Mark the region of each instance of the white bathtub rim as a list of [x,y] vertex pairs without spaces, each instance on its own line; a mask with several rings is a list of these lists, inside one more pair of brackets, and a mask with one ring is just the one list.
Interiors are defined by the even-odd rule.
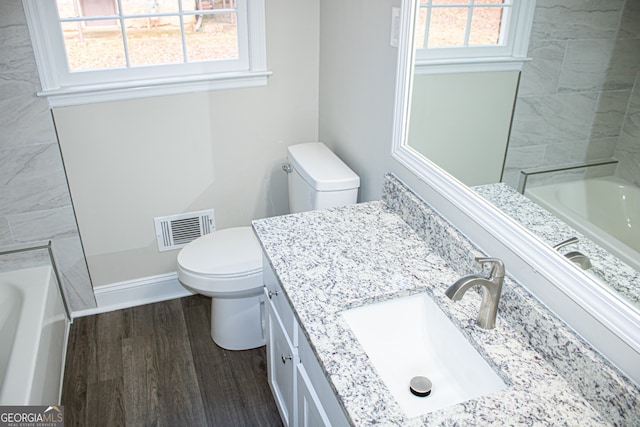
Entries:
[[[550,184],[529,188],[525,193],[526,196],[561,219],[581,233],[595,242],[599,244],[609,252],[634,269],[640,272],[640,253],[633,248],[611,235],[601,228],[578,215],[561,208],[558,208],[554,203],[550,203],[545,197],[551,188],[561,185],[572,184],[576,181],[585,181],[583,180],[574,180],[556,184]],[[602,179],[606,178],[620,184],[629,185],[634,184],[611,177],[604,177],[602,178],[588,178],[591,180]]]
[[2,346],[0,349],[2,356],[0,359],[0,384],[2,384],[7,373],[10,359],[12,355],[12,348],[16,335],[22,309],[24,296],[15,286],[7,285],[0,287],[0,342]]
[[[23,309],[20,316],[19,323],[13,345],[18,351],[12,351],[4,381],[0,389],[0,405],[20,405],[39,404],[43,402],[32,402],[31,398],[33,390],[35,370],[45,314],[43,309],[43,305],[47,298],[49,292],[57,291],[53,269],[49,266],[40,266],[0,274],[0,277],[20,276],[29,274],[38,275],[38,280],[33,280],[27,285],[20,283],[18,287],[20,291],[32,292],[36,295],[25,295]],[[36,292],[37,287],[45,287],[44,292]],[[54,405],[58,402],[50,402]]]
[[[0,393],[0,404],[5,405],[25,405],[29,403],[34,378],[33,378],[44,313],[41,307],[46,299],[49,286],[45,286],[45,292],[34,292],[34,287],[43,285],[44,279],[48,285],[51,277],[45,276],[32,281],[27,285],[21,282],[16,286],[23,294],[28,293],[28,295],[23,295],[23,305],[12,349],[20,349],[12,352],[6,374]],[[40,266],[2,274],[2,278],[6,275],[26,275],[27,272],[41,276],[51,274],[51,268],[47,266]],[[35,337],[31,331],[35,331]],[[28,377],[24,377],[25,372]]]

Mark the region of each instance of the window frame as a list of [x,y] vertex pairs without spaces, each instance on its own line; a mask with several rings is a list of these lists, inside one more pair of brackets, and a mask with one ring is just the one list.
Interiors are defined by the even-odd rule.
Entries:
[[[507,40],[505,45],[495,46],[484,46],[415,48],[415,74],[432,74],[462,72],[505,71],[521,71],[524,64],[531,60],[527,56],[536,0],[512,0],[509,8],[511,9],[508,26],[505,30]],[[458,4],[444,5],[438,5],[437,8],[450,7],[474,7],[475,0],[469,0],[467,4],[462,0]],[[418,26],[419,9],[430,5],[421,6],[419,0],[417,4],[414,19],[414,28]]]
[[240,59],[142,66],[123,69],[109,69],[68,72],[66,52],[59,23],[56,0],[22,0],[41,82],[42,90],[36,94],[47,99],[51,107],[74,105],[213,90],[265,86],[269,75],[266,62],[265,0],[238,0],[238,41],[241,52]]

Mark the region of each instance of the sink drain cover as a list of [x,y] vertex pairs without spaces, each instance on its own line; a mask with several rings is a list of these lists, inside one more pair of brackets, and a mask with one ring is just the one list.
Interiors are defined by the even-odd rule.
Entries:
[[432,390],[432,382],[427,377],[421,376],[416,376],[411,379],[410,384],[410,391],[415,395],[421,397],[425,397],[430,395]]

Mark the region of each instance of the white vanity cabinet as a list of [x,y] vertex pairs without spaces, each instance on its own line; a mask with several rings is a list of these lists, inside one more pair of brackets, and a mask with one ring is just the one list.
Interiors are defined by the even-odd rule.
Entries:
[[296,426],[304,427],[331,426],[338,427],[349,426],[349,422],[332,389],[303,332],[299,328],[298,351],[299,362],[297,366],[297,422]]
[[284,424],[288,427],[308,427],[349,426],[347,419],[294,315],[292,310],[269,263],[264,260],[263,265],[266,303],[267,357],[268,381]]
[[298,390],[297,395],[297,425],[301,427],[318,426],[328,427],[332,426],[322,406],[309,377],[303,365],[299,364],[296,371],[297,377],[297,386]]
[[[265,269],[265,292],[266,296],[267,364],[268,381],[285,426],[295,426],[295,403],[297,390],[296,385],[296,366],[299,362],[297,344],[297,331],[298,325],[277,281],[270,270]],[[271,276],[267,278],[270,272]]]

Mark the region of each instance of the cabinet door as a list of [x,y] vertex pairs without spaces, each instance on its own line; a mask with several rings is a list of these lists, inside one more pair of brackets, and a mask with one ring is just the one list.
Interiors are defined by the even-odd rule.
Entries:
[[295,426],[295,408],[296,386],[295,367],[299,360],[298,358],[297,349],[293,347],[289,338],[286,334],[278,315],[274,310],[272,304],[268,301],[267,306],[268,323],[267,328],[268,332],[267,351],[268,375],[268,380],[282,419],[285,426]]
[[302,363],[297,365],[297,426],[302,427],[331,427],[331,424],[314,389],[310,379]]
[[[305,399],[304,407],[299,402],[298,409],[298,420],[301,425],[344,427],[350,426],[348,419],[334,392],[309,343],[302,330],[298,329],[298,357],[300,361],[298,368],[298,400]],[[304,382],[309,392],[299,390]],[[302,424],[303,420],[307,424]],[[307,393],[304,397],[300,396]]]
[[263,262],[263,280],[265,287],[265,293],[268,299],[273,305],[274,311],[278,313],[278,316],[284,328],[294,347],[298,345],[297,321],[295,319],[293,312],[273,270],[269,264],[265,259]]

